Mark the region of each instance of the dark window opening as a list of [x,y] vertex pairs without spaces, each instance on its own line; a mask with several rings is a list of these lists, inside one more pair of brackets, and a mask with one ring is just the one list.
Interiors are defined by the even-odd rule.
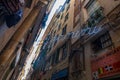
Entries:
[[66,34],[67,24],[66,24],[62,31],[62,35],[65,35]]
[[99,51],[108,47],[112,46],[112,41],[110,36],[108,32],[107,32],[101,36],[94,41],[92,43],[92,48],[94,51],[95,52]]
[[70,7],[70,3],[67,7],[66,11],[68,11]]
[[59,31],[61,27],[61,24],[59,24],[58,29]]
[[69,17],[69,13],[67,13],[65,17],[64,23],[65,22],[67,21]]
[[59,61],[59,59],[60,49],[57,49],[55,59],[55,63],[58,63]]
[[67,55],[67,44],[64,44],[62,48],[62,59],[65,59]]

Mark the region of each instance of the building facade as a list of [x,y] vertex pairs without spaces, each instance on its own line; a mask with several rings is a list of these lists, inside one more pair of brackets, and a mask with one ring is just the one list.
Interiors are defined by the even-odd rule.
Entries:
[[[119,17],[116,17],[116,19],[114,15],[114,21],[113,18],[113,14],[119,14],[119,10],[118,10],[120,3],[120,1],[110,1],[108,6],[108,3],[107,5],[108,0],[103,1],[99,0],[81,0],[80,4],[78,11],[76,11],[77,5],[79,3],[75,3],[74,16],[74,29],[78,29],[75,34],[76,36],[78,32],[79,34],[78,40],[77,38],[75,41],[75,39],[70,42],[72,42],[70,58],[71,59],[70,62],[69,80],[110,80],[119,80],[120,75],[119,77],[118,75],[119,73],[119,69],[118,65],[120,65],[118,60],[117,57],[120,54],[113,55],[116,53],[119,53],[119,44],[120,44],[118,40],[119,40],[119,37],[115,35],[120,34],[115,32],[119,31]],[[118,49],[118,52],[115,52],[113,51],[117,49]],[[79,1],[80,0],[76,0],[75,2]],[[77,20],[79,21],[77,24]],[[116,25],[116,29],[115,27]],[[116,59],[115,57],[116,55]],[[114,53],[111,53],[112,52]]]
[[40,80],[119,80],[120,78],[120,66],[119,60],[120,62],[119,55],[119,51],[120,43],[119,39],[120,31],[120,23],[119,25],[120,18],[120,14],[119,16],[120,10],[120,1],[118,0],[70,0],[66,0],[66,3],[57,10],[56,13],[50,23],[45,33],[44,40],[45,41],[42,47],[41,51],[47,51],[44,53],[44,59],[42,59],[44,64],[39,66],[40,72],[37,73],[40,78]]
[[[22,68],[24,68],[26,59],[29,54],[31,54],[30,51],[32,51],[33,45],[33,44],[37,38],[36,36],[39,34],[41,29],[42,29],[40,25],[42,22],[42,18],[43,20],[44,16],[46,13],[48,2],[47,0],[40,0],[42,1],[36,0],[35,1],[29,0],[25,0],[25,3],[23,7],[23,14],[21,19],[19,23],[15,25],[8,29],[8,28],[5,30],[3,34],[1,34],[0,38],[0,44],[1,42],[0,51],[0,80],[17,80],[18,77],[20,72],[22,71]],[[7,27],[7,25],[0,25],[1,29],[3,27]],[[21,5],[23,5],[22,3]],[[0,32],[1,33],[1,30]]]
[[[67,55],[71,52],[69,52],[70,46],[70,41],[69,39],[71,34],[73,22],[72,17],[70,19],[69,16],[73,15],[73,11],[71,14],[70,11],[72,11],[74,7],[72,6],[74,6],[73,2],[72,2],[69,0],[67,0],[64,5],[59,7],[59,8],[56,12],[49,25],[43,37],[43,41],[44,41],[42,46],[40,54],[38,58],[34,64],[39,64],[38,68],[36,70],[36,75],[33,76],[36,77],[37,75],[37,79],[42,79],[42,80],[46,79],[50,79],[54,80],[56,76],[54,75],[58,74],[58,75],[62,73],[64,74],[60,76],[59,77],[59,78],[67,80],[69,75],[68,76],[68,71],[69,55]],[[35,67],[34,65],[33,69]],[[34,72],[33,74],[35,74]]]

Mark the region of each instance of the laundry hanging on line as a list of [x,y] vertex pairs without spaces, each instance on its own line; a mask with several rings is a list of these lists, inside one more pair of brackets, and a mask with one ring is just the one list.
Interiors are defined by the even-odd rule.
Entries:
[[5,17],[6,23],[9,28],[15,25],[19,22],[22,17],[23,11],[21,9],[15,13],[10,15],[6,15]]
[[20,1],[18,0],[0,0],[0,18],[1,16],[4,17],[5,20],[7,25],[9,28],[17,24],[20,20],[22,16],[23,12],[21,8],[22,7]]

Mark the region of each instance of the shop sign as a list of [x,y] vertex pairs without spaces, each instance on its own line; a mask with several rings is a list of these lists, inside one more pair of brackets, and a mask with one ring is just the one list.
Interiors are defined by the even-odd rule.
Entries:
[[112,77],[112,76],[120,74],[120,46],[118,47],[113,50],[109,51],[106,53],[91,60],[92,75],[93,79],[94,80],[95,80],[107,77]]

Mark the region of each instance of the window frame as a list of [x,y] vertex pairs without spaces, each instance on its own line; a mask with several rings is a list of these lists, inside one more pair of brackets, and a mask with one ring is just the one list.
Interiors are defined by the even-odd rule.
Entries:
[[[67,53],[68,49],[67,44],[66,42],[62,47],[62,57],[61,57],[63,61],[67,56]],[[66,52],[65,53],[65,51],[66,51]]]
[[66,22],[67,21],[69,17],[69,13],[67,13],[65,17],[64,22]]
[[[92,47],[92,49],[95,53],[105,49],[113,45],[113,43],[110,35],[108,31],[107,32],[100,36],[91,43]],[[101,41],[102,38],[103,41]],[[104,44],[104,48],[103,46]],[[105,45],[106,45],[106,46],[105,47]]]
[[67,31],[67,23],[62,30],[62,35],[65,35]]

